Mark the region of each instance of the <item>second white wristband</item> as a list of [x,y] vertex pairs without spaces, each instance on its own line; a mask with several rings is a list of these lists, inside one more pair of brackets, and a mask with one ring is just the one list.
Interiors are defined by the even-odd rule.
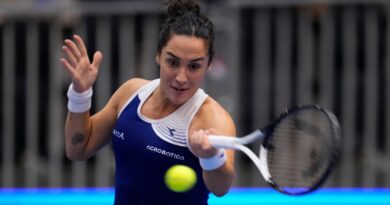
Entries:
[[210,158],[199,158],[200,164],[203,169],[207,171],[215,170],[216,169],[220,167],[224,164],[227,159],[227,157],[224,149],[219,149],[218,153],[214,156]]
[[92,87],[85,91],[81,93],[76,92],[73,88],[73,84],[72,83],[69,87],[67,94],[68,98],[68,109],[70,112],[77,113],[82,113],[88,111],[91,107],[92,96],[93,92]]

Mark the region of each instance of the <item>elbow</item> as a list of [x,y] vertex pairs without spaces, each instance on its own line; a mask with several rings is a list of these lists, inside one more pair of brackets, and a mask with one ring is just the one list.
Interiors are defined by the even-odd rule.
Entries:
[[69,160],[74,161],[83,161],[87,159],[86,157],[81,154],[76,153],[68,150],[66,150],[66,155]]
[[85,148],[71,145],[69,144],[65,144],[66,157],[70,160],[73,161],[83,161],[88,159],[89,158],[88,156]]
[[230,174],[223,180],[216,184],[220,184],[217,186],[210,186],[211,189],[210,190],[214,195],[218,197],[222,197],[228,193],[233,183],[235,175],[234,170],[232,170]]
[[213,192],[214,195],[218,197],[222,197],[228,193],[229,189],[230,188],[225,189],[216,191]]
[[212,191],[213,194],[218,197],[222,197],[228,193],[232,184],[232,180],[227,180],[224,182],[219,186],[214,188]]

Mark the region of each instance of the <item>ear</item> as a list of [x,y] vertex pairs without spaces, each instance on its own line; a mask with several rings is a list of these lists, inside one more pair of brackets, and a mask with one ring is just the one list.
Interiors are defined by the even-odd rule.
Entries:
[[212,64],[211,62],[208,66],[208,71],[211,71],[212,65]]
[[157,64],[160,65],[160,53],[157,53],[156,58],[155,59]]

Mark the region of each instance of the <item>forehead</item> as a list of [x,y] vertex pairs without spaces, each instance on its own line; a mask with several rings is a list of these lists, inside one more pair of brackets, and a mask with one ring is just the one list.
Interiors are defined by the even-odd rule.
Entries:
[[163,54],[164,53],[170,52],[175,54],[176,55],[185,57],[192,56],[199,57],[206,56],[208,51],[207,49],[207,45],[206,40],[192,36],[180,35],[173,35],[162,50]]

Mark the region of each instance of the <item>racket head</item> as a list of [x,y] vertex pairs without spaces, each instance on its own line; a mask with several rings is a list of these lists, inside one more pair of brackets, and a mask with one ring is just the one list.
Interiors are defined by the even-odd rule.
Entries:
[[302,195],[313,191],[320,187],[328,176],[338,159],[340,154],[342,144],[340,134],[340,127],[337,118],[330,112],[316,105],[307,105],[289,109],[284,113],[271,125],[267,127],[263,143],[260,148],[260,158],[263,164],[265,164],[267,173],[266,181],[275,189],[282,193],[290,195]]

